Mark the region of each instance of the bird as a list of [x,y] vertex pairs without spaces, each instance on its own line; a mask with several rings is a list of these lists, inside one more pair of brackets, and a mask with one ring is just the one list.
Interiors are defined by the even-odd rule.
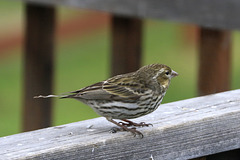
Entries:
[[[131,132],[135,136],[137,135],[143,138],[143,134],[135,128],[138,127],[143,127],[153,125],[144,122],[138,123],[133,122],[129,120],[143,116],[153,112],[158,108],[162,101],[170,84],[172,78],[178,76],[178,73],[173,70],[168,66],[163,64],[151,64],[142,67],[134,72],[118,75],[112,77],[108,79],[91,85],[75,91],[70,92],[64,95],[52,95],[44,96],[40,95],[33,98],[49,98],[53,97],[66,98],[70,98],[78,100],[89,106],[97,113],[101,116],[105,117],[108,121],[113,123],[120,128],[113,128],[112,131],[114,133],[120,130],[125,131]],[[114,119],[120,120],[122,122],[118,122]]]

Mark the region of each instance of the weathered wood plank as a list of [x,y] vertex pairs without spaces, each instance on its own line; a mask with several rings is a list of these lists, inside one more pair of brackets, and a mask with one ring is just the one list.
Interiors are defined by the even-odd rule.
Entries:
[[150,156],[156,159],[189,159],[240,148],[240,97],[240,90],[226,92],[170,103],[161,105],[154,113],[135,120],[137,122],[145,121],[153,124],[153,127],[147,127],[138,129],[146,136],[142,139],[134,137],[128,132],[121,132],[114,134],[107,132],[113,125],[108,122],[103,118],[99,118],[38,130],[0,138],[0,159],[138,159],[149,160]]
[[240,22],[238,19],[238,15],[240,15],[240,1],[236,0],[200,0],[196,1],[186,0],[139,0],[77,0],[20,0],[22,1],[26,1],[34,3],[44,4],[51,5],[61,5],[72,6],[87,9],[91,9],[103,11],[128,16],[132,16],[146,18],[157,18],[176,21],[196,24],[208,27],[220,28],[231,29],[240,29]]
[[26,4],[26,22],[25,35],[26,39],[25,41],[24,64],[24,91],[23,114],[23,131],[28,131],[46,127],[49,127],[51,124],[51,111],[52,101],[51,99],[44,101],[33,99],[33,96],[43,93],[48,94],[53,92],[53,84],[52,86],[53,78],[53,55],[54,49],[55,9],[50,6],[39,6],[35,4]]

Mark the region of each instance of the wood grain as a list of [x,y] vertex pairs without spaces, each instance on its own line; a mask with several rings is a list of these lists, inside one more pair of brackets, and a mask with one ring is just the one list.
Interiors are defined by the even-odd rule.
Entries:
[[108,132],[113,125],[108,122],[103,118],[99,118],[38,130],[0,138],[0,159],[127,159],[137,159],[148,160],[151,158],[165,160],[174,159],[179,160],[195,158],[240,148],[240,96],[240,90],[236,90],[216,94],[189,99],[161,105],[154,113],[134,120],[137,122],[143,122],[152,123],[153,127],[138,128],[144,134],[144,138],[133,137],[129,132],[120,132],[113,134]]

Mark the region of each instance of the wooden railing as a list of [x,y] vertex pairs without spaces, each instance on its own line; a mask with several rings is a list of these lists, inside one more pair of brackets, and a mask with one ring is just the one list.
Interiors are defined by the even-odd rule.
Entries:
[[[113,160],[117,159],[132,160],[138,159],[141,160],[150,160],[148,159],[161,160],[190,159],[210,155],[207,159],[223,159],[230,160],[237,155],[232,154],[240,147],[240,96],[240,90],[235,90],[212,95],[194,98],[166,104],[161,105],[155,112],[146,116],[136,119],[137,122],[142,122],[153,123],[152,127],[138,128],[144,134],[144,138],[134,137],[130,132],[125,132],[109,133],[108,131],[114,126],[108,122],[103,117],[44,129],[9,136],[0,138],[0,159],[88,159],[100,160],[105,159]],[[224,152],[230,150],[235,150],[226,157],[216,158],[216,153]]]
[[[39,94],[47,94],[52,93],[54,55],[55,7],[61,5],[72,6],[87,9],[92,9],[112,13],[111,28],[112,44],[112,75],[128,72],[138,69],[140,65],[141,59],[142,26],[144,18],[155,18],[165,20],[169,20],[186,23],[197,24],[200,30],[199,53],[198,91],[199,95],[204,95],[229,90],[230,82],[229,83],[231,60],[231,29],[240,29],[240,21],[237,19],[240,14],[240,2],[236,0],[200,0],[196,1],[182,0],[24,0],[20,0],[26,3],[25,10],[26,17],[25,42],[25,51],[24,58],[25,62],[24,83],[25,87],[24,94],[24,118],[23,131],[28,131],[51,126],[51,99],[42,101],[31,98]],[[22,140],[32,144],[25,148],[26,153],[19,151],[16,157],[25,155],[44,158],[54,156],[57,158],[61,158],[65,156],[94,156],[101,159],[101,153],[105,152],[105,156],[111,157],[117,159],[125,156],[126,159],[137,159],[142,156],[151,157],[162,157],[166,159],[180,159],[191,158],[223,152],[223,153],[205,157],[204,159],[210,159],[213,157],[233,155],[231,159],[238,159],[240,156],[240,151],[222,152],[240,148],[236,140],[239,140],[237,126],[239,122],[235,119],[233,120],[227,108],[224,110],[218,110],[219,99],[204,98],[211,101],[210,105],[215,112],[198,115],[202,108],[191,111],[192,115],[182,114],[181,107],[172,113],[179,112],[168,117],[176,120],[173,124],[169,123],[167,117],[164,121],[153,122],[155,127],[144,129],[146,137],[141,140],[135,139],[124,134],[119,137],[119,134],[110,136],[105,132],[109,128],[103,121],[93,120],[66,125],[66,127],[57,127],[11,136],[1,140],[13,139],[12,144],[20,137],[22,137],[21,143],[19,142],[17,146],[22,149],[26,146]],[[186,105],[190,107],[200,106],[194,101],[198,99],[188,100],[171,104],[163,105],[170,107],[176,105],[184,107],[185,102],[192,102]],[[93,124],[95,127],[101,121],[102,125],[98,127],[92,132],[86,129],[86,122]],[[227,122],[236,127],[234,131],[237,134],[230,134],[232,128]],[[43,149],[39,149],[35,143],[43,143]],[[198,101],[203,104],[201,106],[209,109],[205,101]],[[225,106],[231,108],[231,102],[224,101]],[[164,114],[157,112],[151,116],[159,114],[164,118]],[[9,140],[9,146],[13,147],[12,149],[17,151],[17,148],[12,146]],[[213,114],[221,111],[225,111],[218,115]],[[136,148],[128,147],[130,145],[136,146]],[[221,142],[220,137],[226,140]],[[221,95],[227,96],[228,92]],[[237,103],[237,98],[232,102]],[[50,130],[49,136],[45,135]],[[83,141],[87,138],[90,142]],[[193,117],[191,121],[188,116]],[[13,152],[5,155],[12,155]],[[197,121],[192,121],[195,117]],[[202,121],[205,125],[200,125]],[[33,135],[32,139],[29,135]],[[155,144],[159,141],[159,145]],[[237,93],[238,91],[230,93]],[[130,154],[134,155],[132,158]]]

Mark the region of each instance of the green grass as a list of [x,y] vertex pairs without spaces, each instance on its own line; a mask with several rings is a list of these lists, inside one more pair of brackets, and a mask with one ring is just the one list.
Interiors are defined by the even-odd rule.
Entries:
[[[196,96],[197,72],[198,63],[197,62],[197,49],[190,45],[183,42],[183,34],[181,29],[183,26],[178,24],[147,20],[144,29],[143,54],[143,64],[162,63],[169,65],[181,75],[173,79],[170,87],[164,99],[163,103],[189,98]],[[55,84],[55,94],[58,94],[78,89],[91,84],[105,79],[109,77],[110,65],[110,33],[105,29],[84,37],[74,37],[57,43],[56,47]],[[0,59],[0,86],[1,90],[0,95],[0,131],[0,136],[4,136],[20,132],[21,117],[22,91],[22,74],[23,68],[22,61],[22,57],[20,49],[15,49],[4,54],[6,55]],[[54,114],[54,125],[58,125],[93,118],[98,116],[91,108],[75,100],[64,99],[64,100],[55,99]],[[233,36],[233,56],[232,89],[240,88],[239,78],[240,74],[239,70],[240,66],[238,62],[240,47],[239,49],[240,36],[236,31]],[[65,11],[60,11],[64,14]]]
[[20,122],[20,116],[21,112],[20,108],[21,104],[21,72],[21,68],[20,55],[18,51],[14,50],[12,54],[11,52],[7,53],[7,54],[11,55],[6,58],[7,57],[2,57],[0,63],[0,86],[1,90],[0,97],[0,127],[1,133],[0,131],[0,136],[2,136],[19,132]]

